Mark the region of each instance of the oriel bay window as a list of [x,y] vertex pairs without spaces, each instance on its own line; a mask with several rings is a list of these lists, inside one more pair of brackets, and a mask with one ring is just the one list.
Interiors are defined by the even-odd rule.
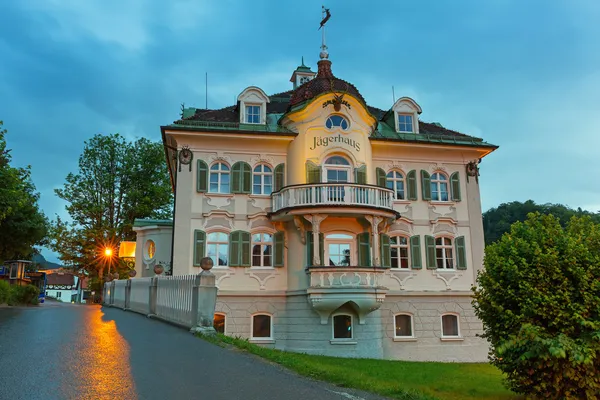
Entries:
[[[363,267],[367,267],[371,266],[370,232],[364,232],[355,236],[341,233],[319,234],[319,246],[320,252],[319,257],[321,266],[341,267],[356,266]],[[312,231],[306,231],[306,266],[316,266],[313,252],[314,246],[313,234]]]
[[465,239],[463,236],[454,238],[443,236],[437,237],[427,236],[425,237],[426,243],[427,269],[436,269],[451,270],[455,269],[460,270],[464,270],[467,268],[466,263],[466,256]]
[[353,263],[354,243],[354,239],[352,235],[336,233],[338,234],[328,234],[325,238],[325,247],[326,245],[325,255],[326,261],[325,265],[332,266],[346,267],[355,264]]

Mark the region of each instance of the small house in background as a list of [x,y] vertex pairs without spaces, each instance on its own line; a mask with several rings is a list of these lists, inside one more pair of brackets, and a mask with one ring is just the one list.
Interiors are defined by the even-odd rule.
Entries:
[[46,297],[53,298],[62,302],[69,302],[76,301],[78,296],[78,286],[79,278],[72,273],[59,271],[59,272],[48,274],[47,276]]

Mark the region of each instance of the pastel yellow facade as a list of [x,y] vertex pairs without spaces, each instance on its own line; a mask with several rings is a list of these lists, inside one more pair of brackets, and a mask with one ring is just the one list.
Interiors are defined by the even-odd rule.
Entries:
[[[219,290],[215,323],[224,333],[248,338],[254,342],[286,350],[339,356],[448,361],[485,361],[488,345],[475,335],[482,331],[471,305],[470,289],[482,264],[484,244],[477,163],[497,147],[478,139],[417,120],[422,108],[412,99],[400,98],[387,112],[368,106],[354,86],[333,76],[330,60],[320,60],[317,75],[303,65],[293,74],[294,90],[270,96],[252,86],[240,92],[237,105],[221,110],[185,110],[181,120],[161,128],[177,199],[171,237],[167,227],[138,226],[138,254],[156,230],[156,254],[160,247],[168,247],[172,262],[168,271],[174,275],[197,274],[201,257],[212,257]],[[152,276],[152,258],[137,257],[138,276]]]

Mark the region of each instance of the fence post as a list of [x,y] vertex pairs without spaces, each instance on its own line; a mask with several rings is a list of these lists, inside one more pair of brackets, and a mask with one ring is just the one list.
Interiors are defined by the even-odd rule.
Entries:
[[213,266],[212,258],[206,257],[201,260],[200,265],[203,270],[196,278],[198,282],[198,289],[193,291],[197,293],[197,301],[192,305],[198,309],[195,315],[196,323],[190,331],[194,333],[197,332],[204,334],[212,335],[216,334],[213,324],[215,311],[217,294],[216,277],[210,270]]
[[158,277],[153,277],[150,282],[149,291],[149,304],[148,317],[152,317],[156,315],[157,290]]
[[129,310],[130,308],[131,285],[131,281],[129,278],[126,282],[125,289],[125,293],[124,310]]
[[201,274],[197,274],[195,277],[193,286],[192,291],[192,316],[191,327],[193,328],[197,326],[199,320],[198,316],[199,308],[199,294],[201,278]]

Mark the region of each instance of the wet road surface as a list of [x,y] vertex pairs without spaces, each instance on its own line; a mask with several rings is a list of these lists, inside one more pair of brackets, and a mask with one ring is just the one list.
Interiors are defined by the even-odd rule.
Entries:
[[180,399],[309,400],[378,400],[383,398],[377,396],[307,379],[247,354],[221,348],[197,338],[185,330],[134,313],[106,307],[47,302],[39,307],[21,308],[0,308],[0,400],[107,399]]

